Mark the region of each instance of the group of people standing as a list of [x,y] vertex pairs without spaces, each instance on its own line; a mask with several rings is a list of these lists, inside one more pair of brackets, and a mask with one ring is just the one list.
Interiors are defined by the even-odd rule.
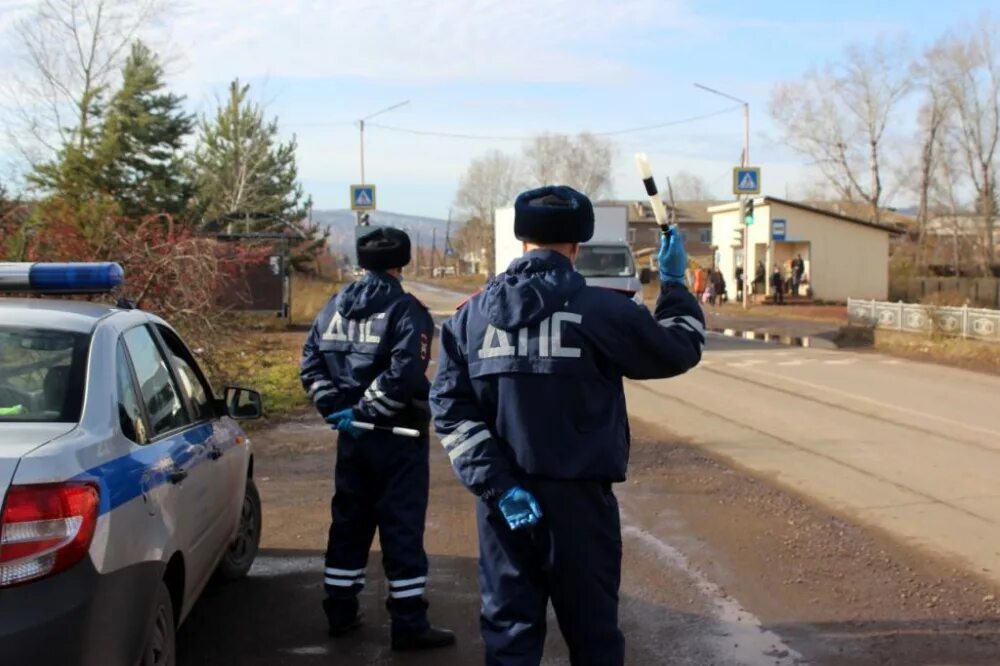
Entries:
[[[784,271],[779,263],[774,264],[771,277],[774,304],[784,304],[786,293],[796,296],[799,295],[800,287],[805,281],[805,263],[800,253],[789,262],[788,270]],[[763,263],[758,263],[758,273],[763,282]]]
[[728,301],[726,282],[721,271],[717,267],[710,269],[699,267],[694,271],[692,282],[694,293],[700,302],[714,306]]
[[[365,585],[369,551],[377,529],[382,546],[392,649],[411,650],[442,648],[456,643],[454,633],[431,625],[427,613],[428,562],[423,543],[429,487],[428,436],[430,420],[459,480],[475,497],[479,545],[480,626],[487,666],[538,666],[542,660],[548,601],[552,602],[573,666],[623,666],[625,640],[617,622],[622,550],[620,515],[612,485],[625,480],[631,440],[622,379],[660,379],[681,374],[698,365],[706,340],[703,314],[685,283],[687,256],[681,236],[672,230],[663,235],[658,259],[660,293],[653,313],[620,292],[589,286],[574,266],[580,245],[594,236],[594,207],[585,195],[560,185],[525,192],[515,200],[514,232],[525,253],[441,325],[437,372],[432,382],[426,377],[435,325],[427,309],[401,286],[402,270],[411,260],[410,240],[402,230],[382,228],[361,235],[357,242],[358,261],[366,275],[333,297],[316,319],[303,352],[300,380],[321,416],[339,433],[331,525],[325,562],[323,606],[330,636],[342,636],[362,626],[358,596]],[[700,279],[725,293],[721,277]]]

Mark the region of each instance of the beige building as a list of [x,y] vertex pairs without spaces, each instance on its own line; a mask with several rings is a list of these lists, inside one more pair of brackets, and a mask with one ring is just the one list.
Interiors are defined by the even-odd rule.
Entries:
[[[754,201],[754,223],[748,227],[748,239],[744,264],[744,248],[732,247],[736,231],[742,223],[739,204],[734,202],[707,208],[712,217],[712,236],[715,247],[715,260],[727,283],[727,290],[731,299],[736,295],[736,266],[745,265],[745,277],[749,279],[751,295],[758,301],[764,294],[772,294],[771,276],[776,263],[785,279],[791,277],[790,265],[793,258],[801,255],[805,266],[805,283],[799,287],[799,295],[825,301],[843,302],[850,298],[886,300],[889,292],[889,239],[900,231],[897,227],[876,223],[807,205],[771,197],[756,197]],[[764,283],[753,281],[762,266],[764,274]]]

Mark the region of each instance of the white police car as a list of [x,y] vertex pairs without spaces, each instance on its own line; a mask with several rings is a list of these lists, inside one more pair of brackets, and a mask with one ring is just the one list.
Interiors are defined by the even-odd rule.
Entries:
[[[224,399],[217,399],[186,345],[166,322],[143,311],[69,300],[0,298],[0,664],[46,665],[95,664],[117,666],[174,664],[174,633],[213,574],[229,579],[246,575],[256,555],[261,527],[260,500],[252,480],[253,457],[248,438],[234,420],[260,416],[260,394],[245,389],[227,388]],[[118,264],[0,264],[0,291],[47,293],[90,293],[108,291],[123,280]]]

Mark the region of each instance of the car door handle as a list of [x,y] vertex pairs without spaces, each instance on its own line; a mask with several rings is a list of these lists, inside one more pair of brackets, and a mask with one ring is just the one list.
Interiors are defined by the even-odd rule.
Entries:
[[209,451],[207,455],[209,459],[214,461],[220,459],[223,455],[223,451],[217,447],[212,447]]
[[182,469],[176,467],[167,472],[167,477],[168,481],[172,484],[177,485],[188,477],[188,472]]

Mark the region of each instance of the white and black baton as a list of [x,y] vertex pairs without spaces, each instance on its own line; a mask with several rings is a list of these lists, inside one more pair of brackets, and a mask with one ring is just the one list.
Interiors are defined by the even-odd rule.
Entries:
[[382,426],[366,422],[353,421],[352,426],[360,430],[371,431],[377,431],[390,432],[395,435],[413,438],[418,438],[422,435],[418,430],[409,428]]
[[656,220],[664,236],[669,235],[670,229],[667,219],[666,209],[660,196],[654,179],[647,155],[644,153],[636,153],[635,160],[637,165]]

